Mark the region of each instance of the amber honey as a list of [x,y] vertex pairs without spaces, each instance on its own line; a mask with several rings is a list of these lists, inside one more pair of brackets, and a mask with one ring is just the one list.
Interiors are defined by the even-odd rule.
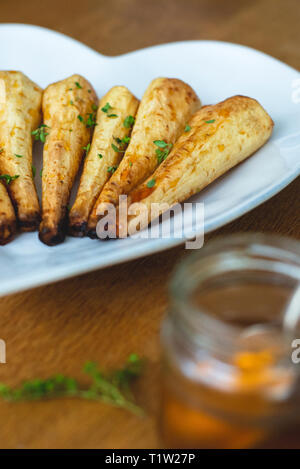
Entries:
[[264,447],[265,442],[299,423],[300,387],[299,383],[300,367],[291,361],[291,344],[294,337],[300,336],[299,329],[288,333],[283,328],[283,314],[291,294],[300,281],[300,251],[299,244],[272,237],[249,235],[213,242],[180,266],[171,284],[171,310],[163,327],[162,338],[164,362],[162,380],[162,402],[160,424],[163,446],[171,448],[245,448]]

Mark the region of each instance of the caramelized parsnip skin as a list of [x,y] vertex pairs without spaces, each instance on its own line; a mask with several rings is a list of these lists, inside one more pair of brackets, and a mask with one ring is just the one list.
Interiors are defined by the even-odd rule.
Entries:
[[[183,133],[178,140],[169,156],[153,174],[130,194],[129,210],[136,210],[134,215],[128,217],[128,228],[132,229],[137,225],[138,215],[145,207],[148,211],[148,218],[145,226],[138,226],[139,230],[145,227],[151,220],[151,203],[167,203],[170,207],[191,197],[230,169],[244,160],[264,145],[271,136],[274,124],[271,118],[256,100],[242,96],[235,96],[213,106],[205,106],[192,117],[189,123],[191,130]],[[124,234],[124,227],[118,227]],[[166,209],[162,207],[160,214]],[[139,204],[134,206],[130,204]]]
[[43,103],[44,123],[49,127],[48,134],[44,148],[42,183],[43,194],[42,199],[42,221],[39,236],[41,241],[50,246],[64,242],[67,226],[67,208],[73,184],[86,148],[90,141],[93,126],[88,124],[89,114],[94,115],[94,107],[97,103],[97,96],[89,82],[79,75],[74,75],[66,79],[51,85],[44,91]]
[[15,206],[17,213],[19,224],[22,231],[35,231],[38,227],[40,220],[40,209],[37,195],[33,179],[32,160],[32,145],[33,141],[31,132],[39,126],[41,121],[41,112],[42,90],[21,72],[7,71],[0,71],[0,173],[3,175],[18,176],[8,187],[9,192]]
[[[81,237],[85,235],[88,219],[91,211],[99,195],[105,184],[118,166],[124,154],[121,150],[119,153],[116,149],[123,150],[127,145],[118,141],[130,136],[131,132],[131,126],[124,126],[125,119],[129,116],[135,117],[139,105],[139,101],[125,86],[115,86],[100,101],[97,116],[97,121],[90,150],[85,160],[84,169],[81,177],[80,184],[76,200],[70,212],[69,219],[69,230],[71,235]],[[107,102],[110,107],[106,108]]]
[[135,187],[146,179],[155,170],[159,163],[156,152],[158,148],[153,142],[157,140],[164,141],[169,144],[174,144],[177,139],[182,132],[187,122],[195,111],[199,109],[201,102],[191,87],[179,79],[157,78],[150,84],[143,97],[139,107],[129,146],[117,170],[106,184],[95,205],[89,219],[88,228],[90,237],[96,237],[96,226],[98,221],[108,204],[118,205],[120,195],[127,194]]
[[0,245],[4,245],[11,241],[16,231],[17,224],[16,222],[16,218],[13,206],[11,202],[10,198],[4,185],[0,181]]

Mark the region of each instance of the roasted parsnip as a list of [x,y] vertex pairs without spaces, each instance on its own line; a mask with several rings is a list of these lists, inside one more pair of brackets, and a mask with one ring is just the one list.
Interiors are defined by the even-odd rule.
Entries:
[[132,127],[139,103],[139,101],[125,86],[115,86],[100,100],[97,116],[97,121],[90,150],[86,158],[78,192],[76,200],[70,212],[69,219],[69,230],[71,235],[80,237],[85,235],[88,219],[91,211],[99,195],[105,184],[117,168],[123,156],[128,143]]
[[139,107],[129,146],[117,170],[106,184],[95,205],[90,216],[88,226],[89,236],[96,237],[96,226],[101,214],[105,213],[108,204],[118,205],[120,195],[127,194],[135,187],[149,176],[164,159],[183,130],[190,117],[200,106],[199,98],[190,86],[179,79],[157,78],[150,84],[143,97]]
[[[185,200],[200,191],[217,178],[258,150],[270,138],[274,124],[271,118],[256,100],[242,96],[235,96],[213,106],[205,106],[194,115],[189,122],[188,129],[178,140],[169,156],[146,181],[130,193],[128,213],[128,227],[120,223],[118,232],[124,236],[124,229],[132,233],[137,229],[144,229],[153,218],[162,213],[169,207]],[[151,214],[151,210],[153,203],[165,204],[160,207],[158,211]]]
[[32,137],[31,133],[38,127],[41,121],[41,112],[42,90],[21,72],[7,71],[0,71],[0,174],[12,177],[11,183],[7,186],[16,209],[20,228],[23,231],[33,231],[37,229],[40,221],[40,209],[37,195],[33,179],[32,160]]
[[42,182],[42,221],[39,236],[41,241],[50,246],[58,244],[64,240],[67,226],[67,209],[71,190],[83,156],[85,151],[88,151],[92,131],[95,124],[95,113],[97,101],[96,94],[89,82],[79,75],[75,75],[51,85],[44,91],[43,102],[44,123],[47,127],[48,134],[44,148]]
[[12,238],[16,231],[16,218],[14,209],[11,201],[4,184],[0,181],[0,245],[4,245],[8,243]]

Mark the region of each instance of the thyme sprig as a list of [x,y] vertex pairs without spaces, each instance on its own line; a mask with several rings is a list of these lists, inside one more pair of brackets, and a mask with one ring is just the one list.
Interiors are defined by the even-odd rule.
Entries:
[[0,397],[4,400],[9,402],[32,401],[47,400],[57,398],[77,398],[95,401],[101,401],[108,404],[125,409],[137,415],[143,415],[143,410],[135,404],[131,389],[131,385],[134,380],[141,375],[143,367],[143,362],[138,355],[132,353],[129,357],[123,368],[109,373],[103,373],[99,368],[97,363],[91,362],[87,362],[84,367],[83,371],[90,376],[92,382],[89,388],[81,388],[77,380],[60,374],[46,379],[36,379],[24,382],[19,388],[12,388],[0,383]]

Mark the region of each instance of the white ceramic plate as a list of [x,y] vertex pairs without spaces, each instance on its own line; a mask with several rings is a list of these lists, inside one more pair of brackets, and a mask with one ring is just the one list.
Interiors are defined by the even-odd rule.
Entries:
[[[243,94],[258,99],[271,115],[275,122],[275,129],[272,139],[263,149],[192,199],[205,203],[205,232],[209,232],[235,219],[267,200],[282,189],[300,174],[300,73],[288,66],[260,52],[242,46],[212,41],[191,41],[158,46],[115,57],[106,57],[72,39],[53,31],[29,25],[1,24],[0,29],[0,69],[21,70],[42,87],[75,73],[80,73],[91,81],[100,97],[111,87],[120,84],[125,85],[140,98],[151,80],[158,76],[177,77],[187,82],[196,90],[204,104],[215,103],[235,94]],[[11,244],[0,248],[0,295],[16,292],[160,251],[181,243],[183,239],[130,239],[101,242],[97,240],[68,238],[65,243],[54,248],[48,248],[39,242],[36,233],[20,234]],[[36,182],[40,191],[39,169],[41,165],[41,148],[35,148],[35,164],[37,168]]]

